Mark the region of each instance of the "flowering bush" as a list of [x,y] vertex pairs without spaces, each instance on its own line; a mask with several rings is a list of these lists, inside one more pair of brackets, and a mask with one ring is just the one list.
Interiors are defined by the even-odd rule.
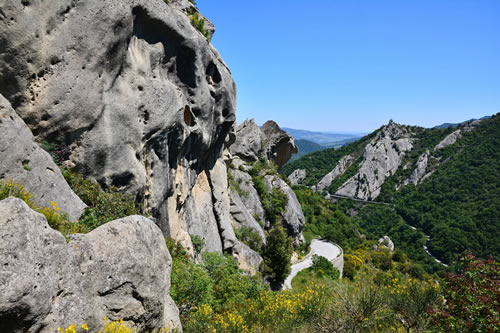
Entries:
[[435,321],[445,332],[500,332],[500,264],[492,259],[483,260],[474,257],[469,250],[461,261],[462,271],[456,274],[448,273],[445,277],[443,283],[443,294],[446,300],[446,306],[443,310],[436,309],[430,310],[435,316]]

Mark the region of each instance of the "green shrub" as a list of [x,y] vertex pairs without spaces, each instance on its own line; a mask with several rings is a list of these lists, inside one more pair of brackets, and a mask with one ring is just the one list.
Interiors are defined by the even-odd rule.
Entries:
[[234,229],[237,238],[242,242],[258,253],[261,253],[263,244],[263,241],[260,235],[254,230],[250,228],[243,226]]
[[197,235],[191,234],[190,233],[190,237],[196,254],[199,254],[204,246],[205,246],[205,242],[203,238]]
[[205,20],[201,17],[197,11],[189,16],[190,18],[191,23],[209,42],[210,40],[210,36],[209,32],[205,28]]
[[333,265],[329,260],[324,257],[320,256],[314,254],[312,258],[312,264],[311,269],[316,272],[320,274],[318,275],[324,276],[332,280],[336,280],[339,279],[340,275],[340,271],[336,268]]
[[291,266],[291,258],[293,251],[293,241],[287,234],[283,226],[277,225],[269,233],[267,239],[267,243],[263,251],[263,258],[265,266],[265,272],[276,280],[278,281],[282,281],[290,274]]
[[120,193],[117,188],[111,187],[106,190],[102,190],[100,185],[84,178],[71,170],[66,169],[62,169],[62,174],[72,189],[88,207],[83,213],[80,219],[80,223],[84,224],[89,230],[91,230],[107,222],[127,216],[134,215],[141,215],[140,205],[137,206],[132,196]]

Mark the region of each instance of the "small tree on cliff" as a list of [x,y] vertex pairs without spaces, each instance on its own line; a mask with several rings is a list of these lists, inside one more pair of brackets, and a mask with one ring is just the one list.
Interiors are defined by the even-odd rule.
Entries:
[[293,250],[293,241],[287,234],[283,227],[278,225],[271,230],[267,238],[267,244],[264,249],[263,256],[266,273],[273,276],[278,281],[282,281],[289,275],[291,267],[291,258]]

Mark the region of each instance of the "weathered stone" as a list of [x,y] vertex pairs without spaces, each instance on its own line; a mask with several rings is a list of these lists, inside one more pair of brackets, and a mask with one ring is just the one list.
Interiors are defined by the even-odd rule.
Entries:
[[241,269],[251,274],[252,275],[256,274],[259,270],[260,265],[263,259],[258,253],[253,250],[243,243],[238,241],[234,246],[232,250],[232,255],[237,261]]
[[343,184],[336,194],[359,198],[365,200],[374,199],[380,194],[381,188],[387,176],[393,175],[397,171],[406,152],[410,151],[413,146],[413,139],[411,133],[404,127],[390,121],[388,125],[384,126],[379,132],[365,147],[362,161],[359,172]]
[[264,243],[266,243],[266,238],[262,226],[258,223],[245,206],[242,201],[238,193],[232,190],[230,194],[231,204],[231,210],[230,210],[233,223],[233,226],[237,229],[244,227],[248,228],[258,233]]
[[461,131],[462,130],[458,129],[444,138],[434,149],[434,151],[445,148],[446,147],[453,144],[457,141],[457,139],[461,137]]
[[320,180],[316,186],[316,191],[322,191],[330,186],[334,180],[345,172],[353,163],[354,159],[350,154],[341,158],[338,162],[334,169],[327,174]]
[[307,175],[307,173],[305,169],[296,169],[298,170],[294,170],[288,177],[288,179],[292,185],[297,185],[301,183],[301,181],[305,179]]
[[256,161],[261,157],[263,152],[261,138],[261,132],[258,126],[253,119],[249,120],[245,120],[241,125],[239,125],[236,129],[235,133],[236,137],[235,141],[229,148],[232,154],[238,156],[243,159],[251,162]]
[[293,137],[281,129],[276,122],[270,120],[263,124],[261,131],[263,135],[262,140],[264,141],[263,146],[268,159],[272,161],[280,168],[290,159],[291,155],[297,153],[298,149],[294,142]]
[[417,185],[420,181],[425,176],[428,163],[429,155],[430,154],[428,150],[426,152],[419,157],[415,168],[412,172],[409,177],[404,183],[405,185],[410,184]]
[[215,27],[209,19],[202,15],[194,4],[194,1],[184,0],[169,0],[168,3],[174,8],[180,10],[189,16],[198,15],[198,19],[203,21],[204,30],[208,33],[207,39],[211,40],[215,31]]
[[76,163],[77,171],[105,186],[117,186],[121,191],[130,193],[143,202],[145,212],[152,215],[165,234],[190,247],[188,227],[196,222],[187,219],[197,214],[187,214],[185,204],[200,174],[211,170],[220,155],[227,135],[235,119],[235,86],[229,70],[217,52],[201,33],[193,27],[183,8],[188,5],[186,0],[173,1],[125,0],[118,2],[110,0],[95,0],[79,1],[63,0],[22,2],[7,0],[2,5],[2,14],[9,20],[0,20],[0,38],[2,46],[0,56],[0,92],[8,99],[39,141],[45,140],[70,147],[72,161]]
[[108,223],[87,234],[74,234],[68,244],[60,233],[50,228],[44,216],[31,210],[22,200],[9,198],[0,202],[0,240],[0,260],[2,267],[0,274],[0,328],[2,332],[55,332],[58,326],[87,323],[92,332],[102,328],[104,316],[112,320],[125,319],[127,323],[136,325],[139,332],[162,327],[181,329],[178,311],[169,295],[171,260],[161,231],[152,221],[140,216],[131,216]]
[[287,230],[289,235],[294,238],[294,246],[296,247],[300,245],[304,240],[302,233],[302,230],[305,224],[305,218],[301,209],[301,206],[293,190],[281,179],[272,175],[268,175],[263,178],[268,192],[271,192],[273,188],[282,191],[287,197],[287,203],[285,209],[286,210],[283,217],[283,225]]
[[389,249],[390,251],[394,251],[395,247],[393,242],[388,236],[384,236],[378,240],[379,247],[385,247]]
[[253,183],[252,178],[248,173],[239,170],[231,169],[229,171],[234,179],[239,185],[241,189],[245,195],[240,196],[241,199],[244,205],[252,216],[256,219],[258,219],[261,223],[265,223],[265,217],[264,210],[261,203],[259,195],[256,190]]
[[74,220],[78,219],[86,205],[73,192],[67,183],[50,155],[33,142],[33,137],[29,129],[12,108],[10,104],[4,97],[0,95],[0,181],[12,180],[17,183],[22,184],[33,196],[38,205],[50,207],[52,201],[57,202],[61,210],[67,213]]

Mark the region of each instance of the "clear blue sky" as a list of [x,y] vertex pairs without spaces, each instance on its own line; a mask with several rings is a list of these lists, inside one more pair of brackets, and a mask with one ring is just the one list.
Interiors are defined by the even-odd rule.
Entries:
[[276,120],[281,126],[310,130],[367,132],[377,128],[391,119],[399,123],[429,127],[445,122],[457,122],[500,112],[500,0],[318,0],[314,1],[282,0],[197,0],[198,8],[216,25],[216,32],[212,42],[231,69],[238,89],[237,119],[239,123],[248,118],[253,118],[260,124],[269,119]]

